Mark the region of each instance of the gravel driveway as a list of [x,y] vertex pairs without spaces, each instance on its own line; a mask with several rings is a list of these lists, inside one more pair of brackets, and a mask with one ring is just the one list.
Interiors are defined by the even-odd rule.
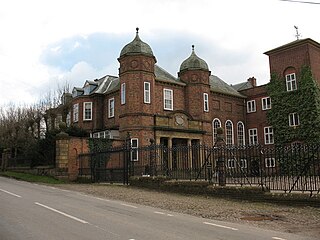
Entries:
[[234,200],[201,196],[176,194],[175,193],[159,192],[146,189],[142,189],[128,186],[95,184],[65,184],[57,186],[64,189],[82,192],[88,194],[101,197],[160,208],[166,210],[212,219],[239,223],[251,225],[258,227],[306,236],[315,237],[320,239],[320,208],[310,207],[297,207],[287,206],[265,203],[258,203],[246,201]]

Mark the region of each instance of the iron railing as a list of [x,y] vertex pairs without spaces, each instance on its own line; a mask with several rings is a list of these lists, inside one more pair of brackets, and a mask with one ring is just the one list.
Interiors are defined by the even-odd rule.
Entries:
[[203,145],[179,146],[175,146],[171,148],[163,145],[151,145],[146,147],[132,148],[130,146],[114,149],[109,149],[108,151],[99,153],[83,154],[79,156],[80,163],[79,172],[80,175],[87,175],[91,177],[93,181],[119,181],[126,182],[129,176],[145,175],[150,176],[165,176],[171,179],[181,180],[208,181],[215,185],[241,185],[258,186],[272,190],[279,190],[287,192],[298,191],[320,192],[320,145],[276,146],[262,146],[258,145],[250,146],[228,146],[224,145],[217,147],[210,147]]

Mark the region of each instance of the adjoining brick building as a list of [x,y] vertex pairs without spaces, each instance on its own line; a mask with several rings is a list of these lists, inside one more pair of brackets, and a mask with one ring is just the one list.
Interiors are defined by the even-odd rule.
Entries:
[[[119,76],[107,76],[91,81],[86,81],[82,88],[74,88],[72,92],[71,107],[69,114],[66,118],[68,123],[89,131],[93,137],[125,139],[129,133],[133,147],[149,145],[152,138],[158,144],[162,144],[169,147],[181,145],[195,145],[200,144],[213,145],[216,139],[216,131],[218,127],[224,128],[226,144],[234,145],[257,144],[274,144],[274,135],[272,126],[267,123],[267,112],[272,106],[272,101],[268,95],[266,85],[257,86],[255,77],[250,78],[245,82],[230,86],[218,77],[212,74],[206,62],[196,55],[193,45],[190,57],[181,63],[177,78],[173,76],[156,64],[156,58],[153,53],[151,47],[140,39],[137,28],[136,36],[133,41],[123,47],[118,60],[120,64],[119,71]],[[295,41],[264,53],[269,56],[271,74],[275,72],[282,76],[288,91],[294,91],[299,85],[299,81],[296,77],[302,66],[309,65],[315,78],[320,85],[320,44],[310,39],[304,39]],[[288,125],[292,120],[288,115]]]

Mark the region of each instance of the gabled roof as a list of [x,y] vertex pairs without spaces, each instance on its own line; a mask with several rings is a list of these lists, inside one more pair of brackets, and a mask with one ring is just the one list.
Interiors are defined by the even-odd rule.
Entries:
[[87,84],[91,85],[95,85],[96,86],[99,84],[95,81],[86,80],[85,85],[84,83],[84,88]]
[[83,92],[85,90],[83,88],[75,87],[74,87],[72,91],[73,92],[74,91],[78,91]]
[[236,90],[232,87],[230,86],[221,79],[218,77],[214,75],[211,75],[209,78],[210,88],[212,92],[220,93],[223,94],[238,97],[242,98],[246,98],[247,97],[241,94]]
[[99,85],[98,86],[93,93],[104,94],[113,90],[115,86],[119,84],[119,78],[114,76],[107,75],[101,78],[97,81]]

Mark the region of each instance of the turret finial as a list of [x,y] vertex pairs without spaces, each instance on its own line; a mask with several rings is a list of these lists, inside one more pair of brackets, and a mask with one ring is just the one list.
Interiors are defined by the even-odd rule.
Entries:
[[194,47],[196,46],[192,45],[192,51],[194,51]]
[[139,27],[136,28],[136,32],[138,35],[139,31]]

